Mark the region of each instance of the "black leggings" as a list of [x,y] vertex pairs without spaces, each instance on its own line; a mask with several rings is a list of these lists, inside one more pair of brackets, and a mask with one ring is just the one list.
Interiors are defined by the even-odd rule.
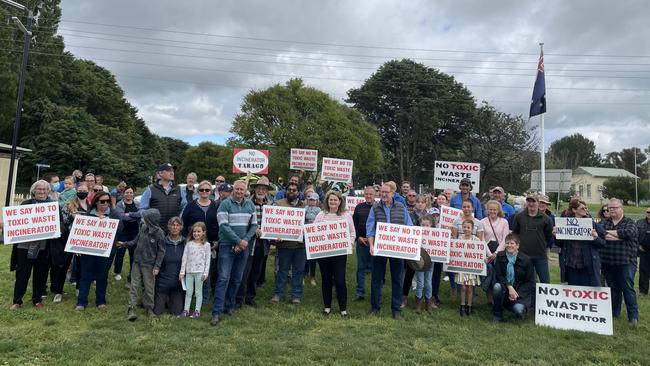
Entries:
[[322,293],[324,305],[325,308],[331,308],[332,300],[332,289],[335,285],[340,312],[347,310],[347,295],[346,278],[345,280],[347,256],[342,254],[341,256],[337,256],[318,259],[318,262],[322,279]]
[[26,292],[30,277],[32,277],[32,303],[35,304],[42,302],[42,295],[46,289],[49,266],[49,260],[47,250],[40,250],[35,258],[28,258],[28,249],[23,249],[15,248],[16,254],[16,279],[14,287],[13,304],[23,304],[22,299]]
[[404,297],[408,297],[408,295],[412,286],[412,281],[416,272],[407,265],[405,265],[405,271],[403,285],[403,295]]

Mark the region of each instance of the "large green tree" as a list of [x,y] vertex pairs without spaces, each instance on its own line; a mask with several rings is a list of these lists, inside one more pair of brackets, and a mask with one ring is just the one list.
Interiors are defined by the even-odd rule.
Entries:
[[589,167],[600,166],[601,157],[596,152],[596,147],[594,142],[580,134],[578,133],[564,137],[553,142],[550,146],[549,150],[546,155],[547,160],[545,164],[549,167],[561,169],[574,169],[580,166],[587,166]]
[[186,175],[190,172],[195,172],[200,180],[208,180],[212,183],[217,175],[223,175],[230,183],[238,176],[232,173],[232,148],[205,141],[201,143],[197,146],[191,147],[185,152],[184,157],[176,177],[177,181],[184,182]]
[[470,128],[475,110],[475,102],[469,90],[451,76],[408,59],[385,62],[361,87],[348,90],[348,102],[352,103],[354,108],[361,112],[367,120],[377,127],[388,164],[387,169],[390,173],[387,178],[415,181],[421,171],[432,166],[432,161],[442,158],[448,150],[460,149],[460,141]]
[[[635,186],[636,183],[634,178],[630,177],[612,177],[604,181],[604,185],[603,196],[607,198],[617,198],[623,200],[626,205],[630,201],[634,201],[636,197]],[[647,186],[643,181],[639,180],[638,183],[638,194],[639,200],[647,199],[649,195],[649,190]]]
[[274,176],[286,176],[289,172],[289,154],[291,148],[307,148],[319,150],[319,158],[325,157],[342,158],[354,160],[354,174],[366,176],[380,170],[382,161],[379,139],[376,128],[364,120],[360,113],[334,100],[325,93],[314,88],[305,86],[301,79],[291,79],[284,85],[276,85],[261,91],[251,91],[245,98],[240,112],[235,118],[231,131],[235,136],[227,144],[232,147],[270,148],[270,173]]
[[[604,165],[610,167],[622,169],[626,170],[631,173],[635,173],[635,154],[636,156],[636,161],[637,167],[636,171],[638,176],[642,178],[648,178],[648,164],[644,164],[646,161],[646,156],[643,149],[633,148],[625,148],[620,151],[616,151],[606,154],[604,161]],[[650,150],[649,146],[647,150]]]

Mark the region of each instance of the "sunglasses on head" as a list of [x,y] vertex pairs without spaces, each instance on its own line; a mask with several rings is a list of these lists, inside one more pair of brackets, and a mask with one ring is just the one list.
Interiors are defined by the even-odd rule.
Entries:
[[209,192],[212,190],[210,189],[202,188],[197,190],[200,192]]
[[110,199],[101,199],[96,202],[103,204],[106,204],[110,202]]

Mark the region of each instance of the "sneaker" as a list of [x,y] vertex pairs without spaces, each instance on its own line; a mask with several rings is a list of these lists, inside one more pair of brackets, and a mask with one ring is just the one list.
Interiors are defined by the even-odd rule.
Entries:
[[34,307],[37,309],[42,309],[44,308],[44,304],[41,302],[39,302],[35,304],[34,303]]
[[62,300],[62,294],[55,294],[53,299],[53,303],[60,303]]
[[190,315],[190,318],[199,318],[200,316],[200,312],[196,310]]
[[291,300],[291,303],[294,305],[301,305],[301,300],[299,298],[295,298]]
[[21,306],[21,304],[14,303],[14,305],[13,303],[10,307],[10,310],[18,310]]
[[213,315],[210,321],[210,325],[212,326],[216,326],[220,322],[220,318],[219,315]]
[[127,311],[127,320],[129,321],[133,321],[137,320],[137,315],[135,310],[133,307],[129,307]]
[[97,309],[100,311],[106,311],[107,309],[107,305],[105,304],[101,304],[97,306]]
[[156,315],[153,310],[154,309],[148,308],[145,311],[146,315],[149,317],[156,317]]
[[122,278],[121,274],[116,274],[114,278],[115,278],[116,281],[121,281],[122,279]]
[[81,311],[85,310],[85,306],[79,305],[78,305],[75,307],[75,311]]
[[280,301],[280,297],[278,295],[274,295],[270,301],[273,304],[278,304]]
[[180,318],[184,318],[189,316],[189,312],[188,310],[184,310],[176,317]]
[[444,276],[443,279],[444,282],[449,282],[449,276]]
[[316,281],[313,277],[310,281],[310,283],[312,286],[316,286]]

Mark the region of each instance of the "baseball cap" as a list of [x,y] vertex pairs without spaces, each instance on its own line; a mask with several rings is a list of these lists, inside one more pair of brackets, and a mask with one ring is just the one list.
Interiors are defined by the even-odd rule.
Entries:
[[174,166],[170,163],[164,163],[159,166],[157,170],[158,172],[163,171],[169,171],[174,170]]
[[311,193],[309,197],[309,199],[316,200],[318,201],[320,198],[318,194],[316,193]]
[[435,207],[430,208],[427,212],[430,215],[439,215],[440,213],[439,209]]
[[503,188],[499,186],[497,186],[493,188],[492,189],[490,192],[498,191],[502,193],[504,193],[505,192]]
[[546,195],[541,194],[539,195],[538,196],[538,201],[542,203],[544,203],[548,205],[550,204],[549,197]]
[[538,195],[534,193],[529,193],[526,197],[527,202],[529,200],[530,200],[534,201],[539,202]]
[[219,185],[217,189],[218,189],[218,192],[231,192],[233,191],[233,187],[231,184],[227,183],[222,183],[224,184]]

